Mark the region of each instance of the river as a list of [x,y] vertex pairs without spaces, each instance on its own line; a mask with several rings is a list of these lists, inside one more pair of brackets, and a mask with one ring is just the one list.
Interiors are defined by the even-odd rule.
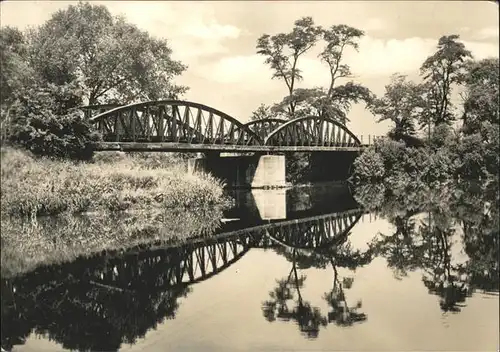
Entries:
[[[50,264],[28,267],[21,273],[2,279],[2,348],[11,351],[403,351],[496,351],[499,346],[499,278],[498,188],[486,189],[478,185],[450,186],[435,190],[425,186],[393,190],[372,186],[354,190],[345,185],[322,184],[286,190],[227,191],[235,202],[207,227],[201,224],[195,229],[184,226],[175,229],[178,240],[160,241],[69,257]],[[95,226],[82,231],[96,232],[112,230]],[[2,257],[2,266],[10,259]]]

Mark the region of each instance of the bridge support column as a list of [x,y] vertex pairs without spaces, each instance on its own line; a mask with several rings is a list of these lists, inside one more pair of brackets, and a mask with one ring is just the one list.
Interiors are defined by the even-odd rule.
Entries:
[[310,181],[315,182],[338,181],[344,181],[348,179],[352,170],[352,165],[359,154],[358,152],[344,151],[339,151],[335,152],[323,152],[311,153],[310,160]]
[[201,171],[210,173],[216,177],[222,179],[228,187],[261,188],[277,188],[286,186],[285,175],[285,155],[254,155],[252,156],[237,156],[217,157],[213,156],[188,160],[188,173],[199,172]]

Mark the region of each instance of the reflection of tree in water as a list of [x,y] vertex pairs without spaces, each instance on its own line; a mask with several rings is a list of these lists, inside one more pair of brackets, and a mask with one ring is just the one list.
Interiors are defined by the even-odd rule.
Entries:
[[[301,288],[303,288],[306,277],[303,275],[299,276],[297,270],[297,260],[292,260],[292,269],[287,277],[277,281],[277,287],[269,293],[271,299],[264,302],[262,308],[264,316],[269,322],[273,322],[277,318],[284,321],[295,320],[297,323],[301,332],[305,334],[311,339],[318,336],[320,326],[326,326],[327,322],[326,318],[322,316],[318,308],[311,307],[310,303],[304,300],[301,293]],[[294,299],[294,307],[290,309],[287,302]],[[292,257],[295,258],[296,250],[292,250]],[[297,294],[297,299],[295,300],[294,290]]]
[[350,326],[357,322],[364,322],[367,318],[366,313],[358,313],[358,309],[362,308],[362,302],[358,301],[354,307],[349,307],[346,300],[344,289],[351,289],[354,279],[352,278],[343,278],[343,283],[340,282],[338,272],[334,262],[332,262],[332,267],[334,272],[333,285],[332,290],[322,296],[331,308],[331,310],[328,314],[328,322],[333,322],[337,325],[342,326]]
[[[69,264],[46,266],[40,266],[35,270],[5,281],[2,296],[2,319],[8,323],[2,325],[2,346],[6,348],[22,343],[33,331],[59,343],[65,348],[79,350],[116,350],[124,343],[132,343],[166,318],[174,318],[178,299],[188,293],[187,285],[182,282],[194,283],[216,274],[229,266],[247,252],[252,246],[263,247],[269,246],[278,247],[277,251],[289,255],[288,251],[278,243],[287,239],[289,234],[294,238],[293,231],[308,231],[308,238],[295,244],[302,245],[321,243],[328,247],[331,243],[322,229],[344,229],[355,223],[359,218],[356,210],[347,214],[322,217],[270,228],[265,231],[257,230],[247,232],[236,231],[234,236],[208,239],[201,237],[195,240],[186,242],[173,248],[147,249],[140,245],[130,249],[113,251],[87,258],[80,257]],[[327,256],[313,256],[297,251],[291,254],[294,265],[292,273],[287,282],[298,291],[298,305],[289,311],[283,307],[282,312],[299,322],[302,330],[313,334],[325,320],[316,309],[303,299],[300,291],[304,279],[299,276],[297,269],[328,264]],[[270,231],[277,237],[271,240]],[[290,295],[284,292],[285,298]]]
[[461,281],[457,275],[454,267],[451,263],[451,256],[450,249],[451,239],[455,231],[449,225],[442,227],[437,223],[432,223],[432,213],[429,213],[427,225],[423,221],[419,231],[422,239],[421,247],[423,256],[421,266],[424,271],[424,275],[422,279],[429,292],[440,297],[440,307],[443,312],[459,312],[465,301],[468,294],[468,289],[465,282]]
[[[347,303],[345,289],[350,289],[353,283],[353,278],[343,278],[342,283],[337,269],[340,267],[354,270],[358,267],[368,264],[372,258],[372,252],[371,248],[366,252],[353,251],[347,239],[348,234],[342,234],[336,244],[328,248],[323,248],[310,252],[280,248],[275,249],[276,252],[283,255],[293,264],[288,276],[276,281],[278,285],[269,294],[270,299],[263,302],[262,308],[263,314],[267,321],[272,322],[277,320],[288,321],[292,320],[296,322],[301,332],[308,338],[317,338],[321,326],[326,327],[330,322],[340,326],[349,326],[367,319],[366,314],[357,312],[361,305],[361,301],[351,308]],[[318,268],[325,268],[329,263],[333,270],[333,286],[329,292],[324,293],[323,298],[328,304],[331,310],[326,316],[322,314],[319,308],[311,306],[309,302],[304,300],[301,290],[304,286],[306,276],[297,274],[299,270],[313,267]],[[288,306],[292,300],[293,307]]]
[[[498,200],[498,192],[485,193],[491,197],[482,207],[483,211],[480,217],[473,219],[462,219],[464,250],[470,260],[459,268],[460,272],[468,277],[471,287],[486,291],[494,291],[498,292],[500,287],[499,271],[500,243],[500,230]],[[493,198],[492,193],[495,195]]]
[[[393,269],[397,277],[406,276],[407,272],[419,269],[423,271],[423,281],[429,292],[440,296],[440,307],[445,312],[459,312],[467,297],[476,289],[491,291],[499,291],[499,274],[498,261],[499,253],[498,186],[489,187],[467,184],[434,190],[423,187],[417,187],[420,193],[416,195],[409,191],[406,198],[401,198],[386,190],[384,201],[376,204],[364,203],[370,209],[385,217],[396,229],[394,235],[381,235],[376,246],[376,253],[386,258],[389,267]],[[455,264],[452,257],[451,248],[457,225],[463,228],[462,246],[469,259],[464,264]],[[361,194],[361,204],[365,200],[370,201],[373,197],[368,196],[365,188],[365,194]],[[416,221],[415,214],[427,214],[424,220]]]
[[385,257],[388,263],[389,267],[393,268],[395,275],[398,279],[407,275],[408,271],[412,271],[419,267],[419,265],[422,255],[422,253],[418,250],[420,247],[416,245],[416,236],[415,221],[408,217],[397,216],[392,220],[396,228],[396,232],[391,236],[383,236],[377,247],[379,255]]
[[2,281],[2,347],[9,350],[15,345],[23,343],[32,330],[62,344],[64,348],[83,351],[113,351],[118,349],[122,343],[133,343],[165,319],[174,318],[178,306],[177,299],[186,295],[190,291],[186,284],[171,286],[167,277],[166,266],[176,260],[175,255],[164,250],[145,258],[138,254],[119,258],[110,259],[104,256],[78,260],[68,265],[44,267],[22,277]]

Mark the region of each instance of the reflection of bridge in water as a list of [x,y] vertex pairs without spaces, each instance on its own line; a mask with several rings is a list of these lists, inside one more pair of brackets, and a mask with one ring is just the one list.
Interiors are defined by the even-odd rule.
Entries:
[[[360,208],[350,195],[348,189],[342,186],[311,187],[313,192],[293,189],[286,192],[282,190],[266,190],[267,198],[272,197],[273,215],[261,208],[265,202],[256,201],[261,191],[243,192],[236,196],[237,200],[235,206],[226,212],[226,216],[233,217],[221,223],[215,234],[194,237],[179,243],[168,243],[160,242],[148,245],[146,249],[139,247],[124,251],[112,251],[89,258],[82,258],[72,263],[60,266],[78,270],[73,276],[87,279],[99,284],[131,289],[135,278],[142,276],[145,267],[155,271],[154,267],[162,267],[161,277],[156,277],[165,285],[190,284],[207,279],[227,268],[241,258],[252,248],[269,249],[280,247],[290,251],[295,250],[305,255],[316,254],[335,246],[349,235],[351,230],[360,220],[371,221],[372,215]],[[47,270],[54,272],[55,266],[36,270],[40,274]],[[305,200],[297,201],[297,194],[308,194]]]
[[[207,279],[229,267],[253,248],[270,249],[280,247],[290,250],[297,250],[305,255],[322,252],[334,246],[347,237],[352,229],[360,220],[371,221],[371,217],[353,200],[347,187],[339,185],[325,185],[321,187],[315,186],[306,191],[297,189],[283,190],[254,190],[250,192],[233,191],[232,195],[236,198],[236,205],[225,213],[229,221],[222,223],[216,233],[209,236],[201,236],[189,239],[181,244],[158,244],[149,246],[146,253],[134,250],[121,254],[116,261],[109,256],[103,277],[111,280],[108,284],[121,282],[120,273],[129,272],[119,263],[127,256],[132,256],[138,259],[148,261],[148,265],[157,265],[168,266],[168,270],[164,272],[163,280],[171,285],[196,283]],[[271,215],[266,200],[272,205]],[[298,201],[297,195],[302,195],[302,201]]]
[[[292,199],[294,204],[286,203],[286,219],[264,219],[258,216],[259,208],[248,211],[254,216],[246,218],[242,206],[229,210],[226,215],[243,215],[233,221],[222,223],[218,231],[210,237],[202,236],[178,243],[158,243],[142,250],[138,247],[128,250],[103,253],[89,258],[80,258],[69,264],[41,267],[20,277],[9,280],[2,280],[2,320],[9,322],[2,325],[2,347],[19,344],[35,328],[68,348],[91,350],[115,350],[123,343],[127,343],[141,336],[166,318],[173,318],[178,305],[177,299],[189,293],[189,286],[207,280],[229,268],[252,249],[278,249],[306,255],[318,255],[344,242],[355,225],[367,215],[355,202],[336,202],[345,191],[338,188],[331,192],[340,192],[337,197],[326,200],[315,198],[313,192],[299,203],[293,190],[288,192],[285,199]],[[70,324],[72,329],[62,328]]]
[[[162,274],[161,281],[169,285],[188,284],[196,283],[207,279],[229,267],[253,248],[259,248],[268,249],[278,247],[284,247],[290,250],[296,249],[306,255],[335,245],[337,241],[344,239],[365,213],[359,209],[354,209],[344,212],[264,224],[249,228],[222,232],[210,238],[197,238],[177,247],[166,248],[161,245],[149,248],[145,257],[139,252],[132,251],[125,254],[126,257],[136,257],[138,262],[147,262],[147,266],[168,268]],[[96,282],[109,285],[125,284],[122,288],[129,287],[131,280],[126,278],[129,274],[133,277],[140,275],[139,271],[143,264],[138,263],[132,267],[125,264],[124,257],[113,259],[108,258],[106,266],[97,272]],[[135,268],[139,272],[131,272]]]

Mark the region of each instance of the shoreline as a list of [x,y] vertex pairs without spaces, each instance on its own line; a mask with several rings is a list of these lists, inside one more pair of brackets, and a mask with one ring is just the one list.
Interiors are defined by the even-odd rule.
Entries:
[[165,157],[164,163],[150,160],[146,157],[123,156],[117,160],[112,157],[90,163],[76,163],[34,157],[28,152],[9,147],[1,147],[2,168],[1,173],[2,190],[1,195],[1,216],[26,217],[34,217],[64,214],[79,214],[101,212],[141,211],[146,210],[157,211],[176,208],[186,209],[202,207],[223,206],[228,202],[223,193],[224,183],[208,174],[199,173],[192,175],[185,174],[181,164],[171,157]]

